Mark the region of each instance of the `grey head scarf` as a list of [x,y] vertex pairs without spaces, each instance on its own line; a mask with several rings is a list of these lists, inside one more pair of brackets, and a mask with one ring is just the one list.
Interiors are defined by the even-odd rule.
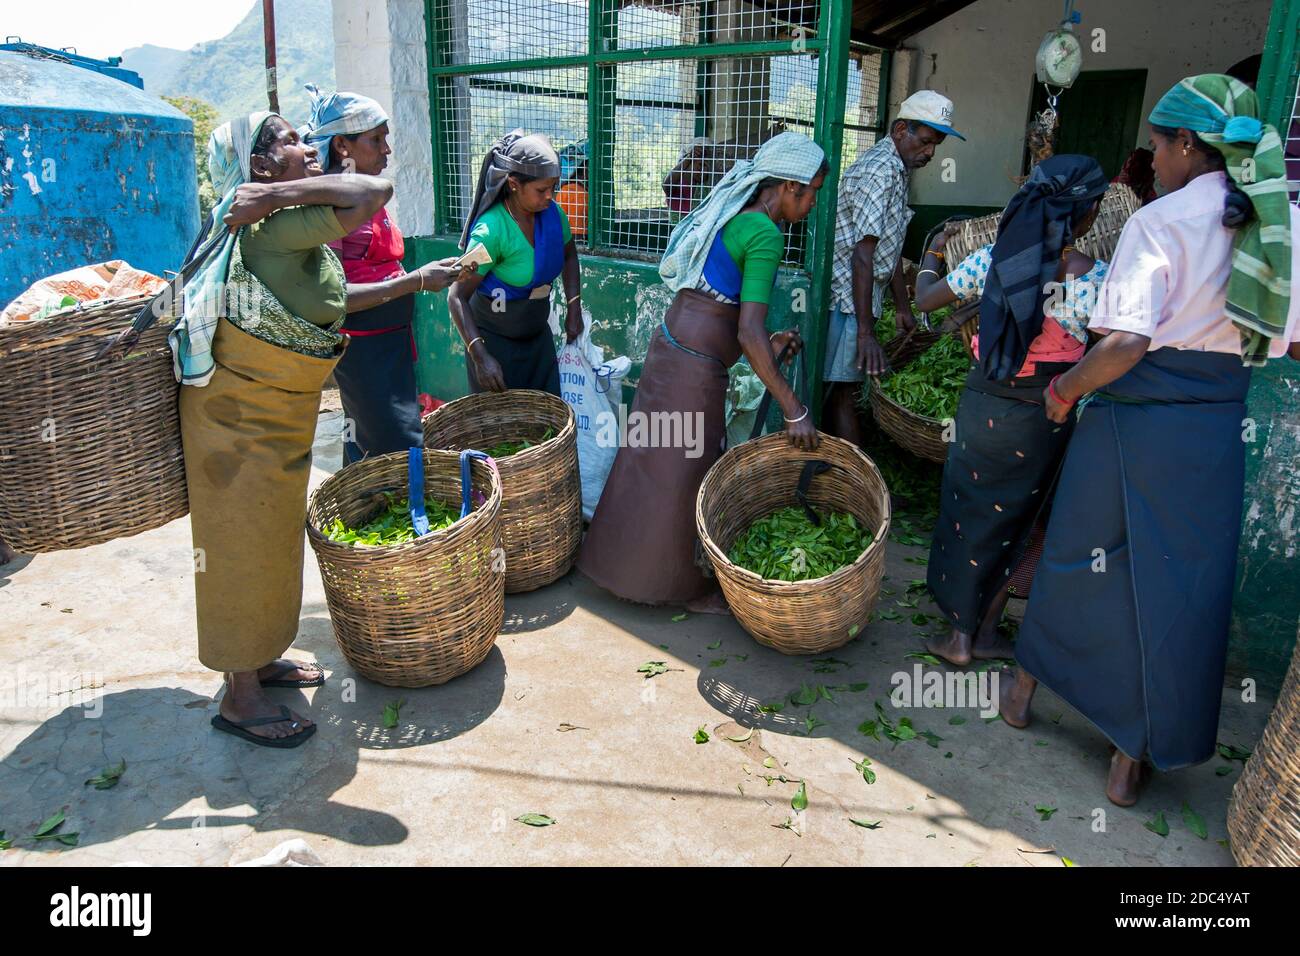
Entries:
[[533,178],[551,178],[560,176],[561,168],[559,156],[544,134],[527,134],[521,129],[515,129],[494,142],[482,161],[470,214],[467,218],[461,235],[460,246],[466,248],[469,234],[476,220],[498,200],[510,173]]

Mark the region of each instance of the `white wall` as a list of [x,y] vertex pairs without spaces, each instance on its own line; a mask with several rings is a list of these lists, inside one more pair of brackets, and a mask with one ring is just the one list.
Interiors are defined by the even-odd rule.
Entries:
[[[915,51],[911,88],[939,90],[954,101],[955,127],[969,138],[965,144],[950,137],[941,147],[932,166],[915,174],[912,204],[946,204],[1003,205],[1015,190],[1011,177],[1020,172],[1025,124],[1030,108],[1035,53],[1043,35],[1057,25],[1063,8],[1059,0],[980,0],[906,41]],[[1161,95],[1185,75],[1223,71],[1247,56],[1262,52],[1270,7],[1270,0],[1085,0],[1079,4],[1084,19],[1076,29],[1084,43],[1084,70],[1146,69],[1149,75],[1136,147],[1149,139],[1145,118]],[[956,182],[942,182],[939,159],[954,157]],[[1106,53],[1091,52],[1093,29],[1105,29]]]
[[433,230],[433,191],[431,137],[429,116],[424,9],[423,0],[333,0],[336,81],[339,87],[375,98],[389,112],[392,153],[385,176],[395,181],[394,199],[389,209],[404,235],[430,235]]

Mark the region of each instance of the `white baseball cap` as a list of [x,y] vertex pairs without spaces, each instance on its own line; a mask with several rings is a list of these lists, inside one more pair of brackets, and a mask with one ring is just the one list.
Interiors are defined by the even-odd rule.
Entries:
[[951,126],[953,115],[953,102],[946,97],[932,90],[921,90],[908,97],[901,105],[895,120],[909,120],[923,123],[946,135],[952,135],[965,141],[965,137]]

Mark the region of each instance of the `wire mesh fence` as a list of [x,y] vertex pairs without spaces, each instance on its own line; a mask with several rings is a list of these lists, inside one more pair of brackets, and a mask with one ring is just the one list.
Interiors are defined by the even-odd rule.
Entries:
[[[813,136],[819,109],[819,58],[806,44],[815,40],[820,0],[748,3],[735,0],[600,2],[600,29],[589,35],[589,2],[579,0],[431,0],[438,128],[442,221],[451,232],[462,227],[481,160],[495,138],[517,127],[549,136],[561,155],[563,172],[557,199],[576,227],[575,238],[591,250],[645,257],[661,255],[673,225],[690,212],[738,160],[751,159],[764,142],[786,129]],[[882,54],[856,45],[850,54],[844,124],[844,166],[874,144],[879,131]],[[786,263],[805,264],[808,251],[807,223],[787,228]],[[716,44],[746,44],[738,56],[718,56]],[[638,48],[654,51],[653,59],[640,60],[618,55]],[[536,69],[536,59],[572,58],[553,68]],[[533,60],[527,69],[510,69],[522,60]],[[587,229],[587,209],[598,216]]]

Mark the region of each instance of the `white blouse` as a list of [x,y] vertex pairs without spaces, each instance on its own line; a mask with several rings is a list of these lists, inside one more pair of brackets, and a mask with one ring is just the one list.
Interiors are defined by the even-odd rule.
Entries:
[[[1184,350],[1218,352],[1241,355],[1240,333],[1226,314],[1226,290],[1230,274],[1234,231],[1221,224],[1227,185],[1225,172],[1215,172],[1195,178],[1183,188],[1162,197],[1135,212],[1124,227],[1088,327],[1103,333],[1118,330],[1150,337],[1149,350],[1169,347]],[[1300,338],[1300,246],[1293,242],[1293,286],[1285,336],[1270,343],[1269,357],[1283,357],[1289,343]],[[1300,211],[1291,206],[1293,235],[1300,236]]]

